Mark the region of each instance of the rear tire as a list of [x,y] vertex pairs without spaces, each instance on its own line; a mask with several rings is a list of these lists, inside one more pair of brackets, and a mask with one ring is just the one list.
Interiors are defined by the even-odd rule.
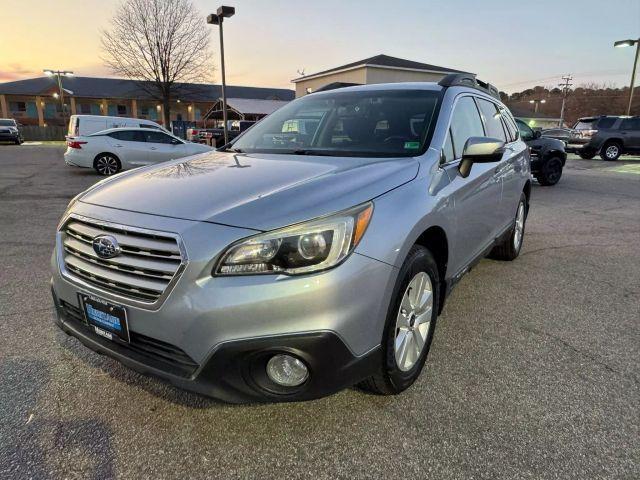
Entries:
[[115,174],[121,170],[121,165],[120,161],[117,156],[109,153],[104,153],[97,156],[94,160],[93,166],[96,171],[99,175],[106,176],[110,176]]
[[602,148],[600,152],[600,156],[602,160],[609,161],[615,161],[619,158],[622,153],[622,146],[617,142],[607,142]]
[[440,282],[437,264],[428,249],[415,244],[411,249],[401,268],[395,285],[387,316],[382,342],[383,359],[378,372],[359,384],[360,388],[377,394],[386,395],[398,394],[412,385],[419,376],[426,360],[434,333],[439,306],[440,292]]
[[518,257],[524,240],[525,228],[527,213],[527,201],[526,196],[522,193],[516,212],[514,224],[510,231],[504,238],[500,244],[496,245],[490,253],[490,257],[494,259],[501,260],[511,261]]
[[561,177],[563,169],[562,160],[560,157],[551,157],[542,167],[541,171],[536,174],[536,178],[541,186],[551,186],[557,184]]

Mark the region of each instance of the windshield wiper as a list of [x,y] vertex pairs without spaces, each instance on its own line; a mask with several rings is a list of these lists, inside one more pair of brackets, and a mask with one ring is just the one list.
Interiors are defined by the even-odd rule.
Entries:
[[217,151],[225,151],[236,153],[243,153],[245,152],[241,149],[226,147],[227,148],[222,148]]
[[297,149],[290,153],[297,155],[307,155],[328,156],[334,156],[339,153],[325,150],[307,149]]

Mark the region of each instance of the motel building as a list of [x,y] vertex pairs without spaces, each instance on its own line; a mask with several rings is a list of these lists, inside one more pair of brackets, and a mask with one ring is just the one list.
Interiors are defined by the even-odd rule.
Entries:
[[437,82],[449,73],[469,73],[458,70],[399,58],[382,54],[315,73],[302,76],[291,81],[295,84],[296,97],[300,97],[313,92],[328,85],[338,86],[343,85],[389,83],[406,82]]
[[[131,80],[110,78],[78,77],[62,77],[64,111],[58,96],[59,89],[55,77],[42,77],[9,82],[0,84],[0,118],[14,118],[19,124],[44,127],[51,126],[65,127],[69,115],[78,114],[120,116],[147,119],[163,124],[162,102],[149,93],[150,89],[146,84]],[[175,97],[171,103],[171,120],[181,120],[195,122],[196,126],[203,127],[206,113],[217,110],[222,94],[220,84],[177,84]],[[293,99],[295,92],[287,89],[227,86],[228,105],[234,102],[238,118],[258,119],[277,105],[281,105]],[[259,112],[241,111],[245,107],[257,108]]]

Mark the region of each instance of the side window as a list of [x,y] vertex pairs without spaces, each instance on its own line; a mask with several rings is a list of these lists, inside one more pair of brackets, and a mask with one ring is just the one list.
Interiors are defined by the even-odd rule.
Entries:
[[456,158],[461,158],[466,141],[471,137],[481,137],[485,135],[481,119],[475,103],[472,97],[467,96],[461,98],[457,103],[451,119],[451,132],[453,144],[453,148]]
[[173,142],[173,138],[161,132],[153,131],[148,131],[144,133],[147,142],[152,143],[170,144]]
[[533,140],[535,136],[533,130],[524,122],[518,119],[516,121],[522,140],[526,141]]
[[519,137],[519,132],[514,119],[511,115],[510,112],[503,108],[500,108],[501,113],[503,122],[510,137],[510,141],[516,141]]
[[616,117],[602,117],[597,123],[597,128],[600,129],[608,129],[612,128],[615,123],[617,119]]
[[132,130],[124,130],[110,133],[109,136],[116,139],[123,141],[142,142],[146,142],[143,132]]
[[489,137],[496,138],[505,141],[507,140],[503,127],[500,113],[494,103],[480,98],[476,98],[484,123],[486,131],[486,135]]
[[449,130],[446,137],[445,143],[443,149],[444,162],[449,162],[455,159],[455,154],[453,148],[453,144],[451,135],[451,131]]
[[629,130],[640,131],[640,118],[627,118],[622,121],[620,129],[623,130]]

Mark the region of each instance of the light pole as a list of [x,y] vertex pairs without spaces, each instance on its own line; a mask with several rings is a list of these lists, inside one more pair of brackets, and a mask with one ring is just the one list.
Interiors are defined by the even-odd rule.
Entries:
[[546,103],[546,100],[544,99],[540,99],[542,100],[530,100],[529,103],[531,104],[535,104],[534,108],[534,112],[537,113],[538,111],[539,104],[542,103],[542,104]]
[[224,53],[223,28],[223,19],[231,17],[235,14],[235,7],[222,6],[217,9],[216,14],[211,14],[207,16],[207,24],[219,25],[220,46],[221,60],[222,93],[223,101],[223,122],[224,140],[225,146],[229,141],[228,134],[227,117],[226,87]]
[[619,41],[614,42],[614,46],[619,48],[624,47],[630,47],[636,44],[636,50],[634,62],[632,72],[630,85],[629,100],[627,108],[626,115],[630,115],[634,89],[635,79],[635,75],[640,54],[640,38],[635,40],[630,39]]
[[58,70],[46,69],[42,71],[48,76],[56,76],[59,93],[58,93],[61,106],[61,109],[64,123],[66,124],[66,114],[64,106],[64,92],[65,90],[62,85],[62,79],[61,81],[62,76],[73,76],[73,71],[64,71]]

